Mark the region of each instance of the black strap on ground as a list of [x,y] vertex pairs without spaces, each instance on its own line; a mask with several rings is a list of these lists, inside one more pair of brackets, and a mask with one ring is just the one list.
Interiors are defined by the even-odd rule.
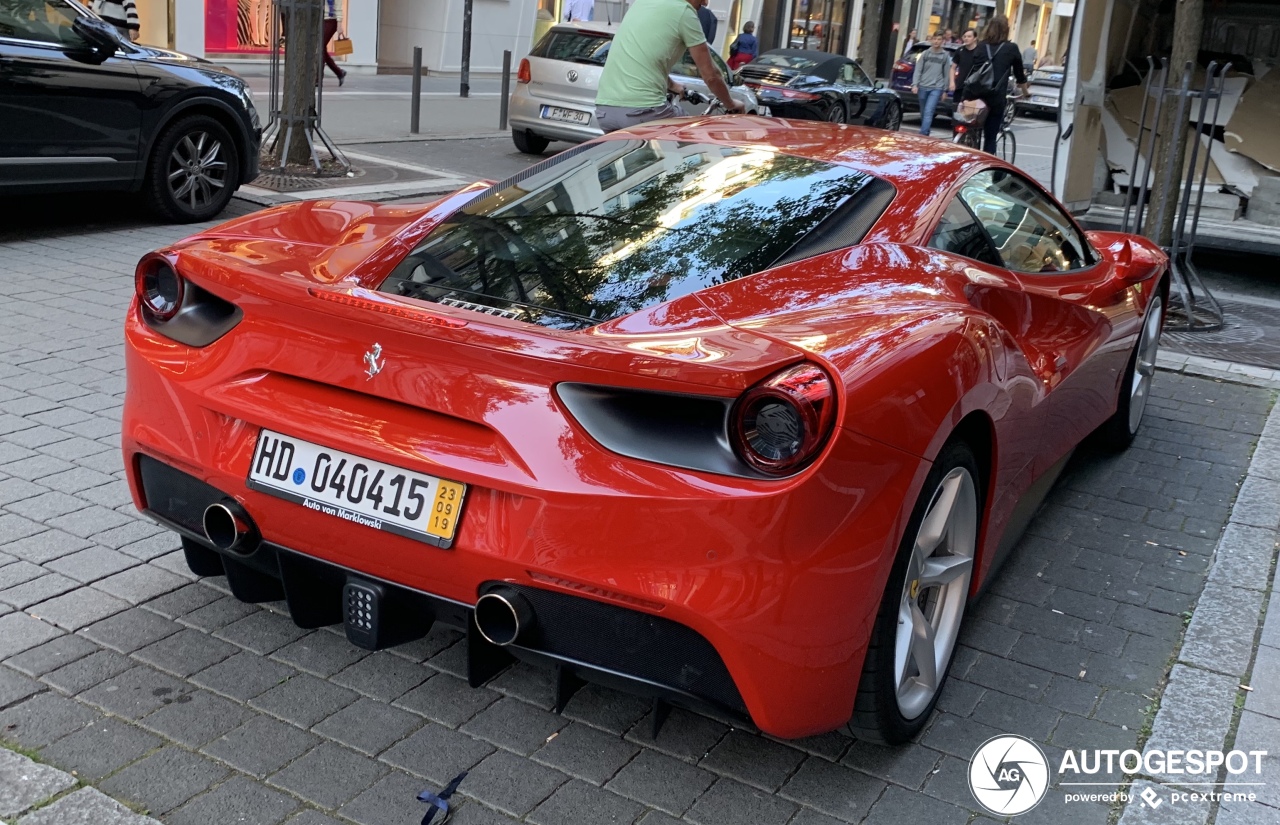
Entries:
[[468,772],[464,771],[449,782],[447,786],[438,794],[425,790],[418,795],[418,800],[427,803],[430,807],[421,821],[421,825],[430,825],[438,812],[444,814],[437,825],[442,825],[449,817],[451,810],[448,800],[456,791]]

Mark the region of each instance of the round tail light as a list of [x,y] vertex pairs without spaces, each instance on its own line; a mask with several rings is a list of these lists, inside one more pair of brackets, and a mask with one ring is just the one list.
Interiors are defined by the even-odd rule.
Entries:
[[735,450],[744,461],[758,471],[771,475],[785,475],[796,471],[816,457],[833,428],[835,417],[835,405],[832,381],[825,371],[813,364],[801,364],[781,371],[745,393],[735,406],[731,418],[731,435]]
[[528,58],[522,58],[519,64],[517,74],[517,82],[523,84],[531,83],[531,66]]
[[140,270],[136,277],[136,292],[143,307],[156,321],[167,321],[177,313],[182,304],[185,288],[183,280],[170,265],[163,262],[153,262]]

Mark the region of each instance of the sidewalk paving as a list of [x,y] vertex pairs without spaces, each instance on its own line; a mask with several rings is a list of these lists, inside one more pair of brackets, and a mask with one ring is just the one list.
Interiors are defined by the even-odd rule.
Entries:
[[[1280,751],[1279,618],[1258,629],[1271,588],[1280,510],[1280,420],[1271,379],[1193,360],[1165,359],[1143,429],[1131,450],[1116,457],[1082,449],[969,620],[938,712],[917,744],[884,750],[837,733],[785,743],[718,719],[676,710],[656,741],[649,736],[648,703],[595,686],[577,694],[562,717],[551,712],[553,687],[542,671],[517,666],[474,692],[465,686],[460,637],[444,629],[415,644],[371,654],[348,645],[340,632],[298,630],[279,604],[244,605],[230,597],[223,578],[192,581],[173,537],[136,515],[124,482],[117,438],[124,370],[119,331],[138,255],[197,229],[125,224],[100,231],[28,227],[0,239],[0,542],[0,740],[24,755],[0,755],[0,821],[45,825],[86,821],[71,809],[98,805],[95,822],[219,825],[235,822],[301,825],[418,823],[426,808],[414,797],[468,769],[454,823],[693,823],[697,825],[988,822],[966,785],[968,761],[977,746],[996,733],[1018,733],[1038,741],[1055,766],[1067,748],[1208,745]],[[1191,822],[1280,823],[1280,763],[1272,753],[1259,802],[1220,807],[1066,804],[1062,785],[1017,823]],[[4,805],[13,784],[5,766],[47,779],[41,798]],[[96,792],[66,784],[72,779],[137,808],[108,814]]]

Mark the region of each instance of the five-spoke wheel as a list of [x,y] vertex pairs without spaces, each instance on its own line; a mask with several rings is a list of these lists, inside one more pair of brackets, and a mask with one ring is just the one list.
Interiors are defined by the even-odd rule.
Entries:
[[1155,370],[1158,345],[1164,318],[1165,297],[1162,287],[1158,287],[1148,306],[1139,337],[1126,369],[1124,379],[1120,385],[1115,414],[1103,424],[1097,433],[1104,447],[1116,450],[1126,449],[1132,442],[1140,427],[1147,403]]
[[906,741],[922,730],[936,702],[950,666],[968,599],[980,525],[982,479],[972,450],[961,440],[949,442],[938,455],[915,506],[884,594],[867,653],[849,728],[858,738],[892,744]]
[[899,602],[894,650],[894,678],[898,708],[905,719],[915,719],[931,706],[941,684],[940,675],[947,670],[963,616],[976,548],[978,509],[975,479],[967,467],[955,466],[939,483],[917,533],[910,556]]

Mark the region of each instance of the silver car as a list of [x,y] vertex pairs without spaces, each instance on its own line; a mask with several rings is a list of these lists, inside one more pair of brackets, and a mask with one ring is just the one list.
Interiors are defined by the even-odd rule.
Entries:
[[1060,66],[1043,66],[1030,72],[1028,96],[1018,101],[1019,110],[1056,115],[1059,107],[1061,90],[1065,69]]
[[[542,154],[550,141],[584,142],[602,134],[594,113],[599,78],[617,26],[597,23],[565,23],[552,27],[519,65],[516,88],[510,98],[509,121],[515,146],[523,153]],[[718,55],[712,52],[712,60],[730,85],[732,97],[750,114],[768,115],[768,108],[760,105],[754,93],[732,72]],[[670,75],[683,85],[708,97],[712,95],[700,77],[688,51]],[[680,103],[689,115],[698,114],[692,104]]]

